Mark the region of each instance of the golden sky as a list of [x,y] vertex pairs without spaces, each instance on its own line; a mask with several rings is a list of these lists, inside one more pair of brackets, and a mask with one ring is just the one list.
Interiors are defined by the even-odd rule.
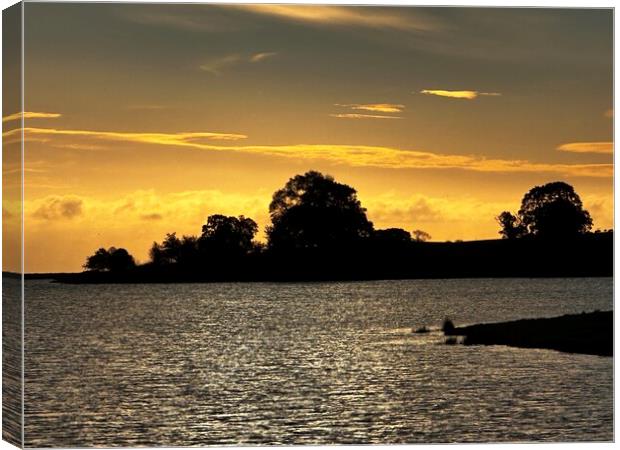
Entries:
[[[122,246],[144,262],[151,243],[168,233],[197,234],[209,214],[245,215],[254,218],[264,230],[270,196],[292,176],[314,168],[356,188],[376,228],[424,229],[437,241],[499,238],[495,217],[503,210],[517,211],[523,194],[534,185],[562,179],[574,185],[599,229],[613,224],[612,71],[612,10],[445,8],[394,8],[270,5],[236,6],[25,3],[25,266],[27,272],[79,271],[86,257],[99,247]],[[19,116],[6,111],[3,121],[5,143],[18,139]],[[5,201],[7,227],[12,217]],[[5,164],[5,174],[15,168]]]

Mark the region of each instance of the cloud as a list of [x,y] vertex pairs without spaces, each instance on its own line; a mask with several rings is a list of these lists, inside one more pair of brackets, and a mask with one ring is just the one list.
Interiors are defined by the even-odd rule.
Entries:
[[309,24],[327,26],[353,26],[378,29],[387,29],[418,32],[433,31],[439,28],[438,22],[419,13],[415,16],[405,15],[400,11],[394,8],[387,9],[373,8],[369,12],[368,8],[362,8],[353,6],[305,5],[279,5],[275,4],[260,5],[256,4],[239,6],[238,8],[258,14],[267,15],[291,21]]
[[23,119],[46,118],[58,118],[62,115],[58,113],[33,112],[24,112],[23,114],[19,112],[3,117],[2,120],[3,123],[11,121],[21,119],[23,115]]
[[277,55],[279,53],[275,52],[261,52],[255,54],[251,56],[249,61],[253,63],[261,62],[262,61],[266,59],[271,58]]
[[408,198],[404,198],[389,194],[386,194],[375,197],[370,197],[364,202],[364,206],[368,209],[368,213],[371,217],[373,221],[389,226],[403,226],[408,223],[421,223],[438,222],[445,219],[445,216],[437,202],[421,195]]
[[471,100],[475,99],[480,96],[501,96],[501,93],[493,92],[482,92],[467,90],[454,91],[450,90],[434,90],[424,89],[419,92],[426,95],[431,95],[450,98]]
[[613,192],[606,194],[595,193],[580,195],[585,209],[589,211],[594,218],[594,223],[595,229],[602,229],[613,228],[614,224],[614,195]]
[[612,154],[614,146],[612,142],[603,141],[605,142],[576,142],[563,144],[556,148],[559,151],[569,152],[576,153],[593,153]]
[[237,64],[243,60],[241,56],[233,54],[234,55],[229,55],[219,58],[214,59],[203,64],[200,67],[201,70],[208,72],[214,75],[220,75],[223,69]]
[[350,113],[344,113],[342,114],[330,114],[331,117],[339,118],[354,119],[400,119],[403,117],[395,116],[373,115],[366,114]]
[[233,54],[213,59],[201,65],[200,69],[214,75],[220,75],[226,69],[240,64],[249,63],[259,63],[265,60],[273,57],[277,55],[277,52],[261,52],[250,55]]
[[[209,132],[190,132],[168,133],[141,133],[123,132],[80,130],[54,129],[49,128],[24,128],[24,132],[27,138],[41,138],[44,140],[56,137],[91,138],[99,140],[118,141],[180,146],[201,147],[200,141],[218,140],[231,141],[246,139],[246,135],[240,134]],[[20,133],[22,129],[15,129],[3,133],[3,137],[9,137]]]
[[9,175],[23,173],[47,173],[48,171],[49,170],[33,168],[26,167],[22,168],[21,166],[17,167],[3,170],[2,173],[4,176]]
[[399,227],[409,231],[420,229],[430,232],[436,240],[457,239],[482,239],[497,236],[498,225],[494,219],[500,211],[513,209],[515,201],[507,198],[495,200],[477,198],[466,194],[446,197],[415,194],[408,196],[395,192],[385,192],[374,196],[360,195],[369,218],[377,228]]
[[27,128],[24,132],[49,139],[60,138],[71,138],[72,144],[79,138],[101,141],[124,142],[187,148],[215,152],[239,153],[263,156],[286,158],[297,160],[322,161],[338,165],[345,165],[355,167],[369,167],[389,169],[401,169],[438,170],[455,169],[482,172],[513,173],[555,173],[574,176],[591,177],[613,177],[613,164],[603,163],[581,164],[538,163],[525,160],[493,159],[477,155],[442,154],[419,150],[412,150],[389,147],[333,144],[261,145],[216,145],[204,141],[219,140],[235,141],[246,138],[246,135],[211,133],[141,133]]
[[156,6],[144,5],[127,5],[117,10],[118,14],[126,20],[143,25],[152,26],[159,28],[164,27],[198,33],[227,33],[236,32],[249,26],[241,23],[232,16],[227,13],[226,8],[221,8],[214,5],[192,5],[188,8],[186,5],[160,4]]
[[[405,106],[400,104],[382,103],[375,104],[333,104],[336,106],[349,109],[353,111],[365,111],[377,113],[398,113],[404,110]],[[403,118],[399,116],[372,114],[348,113],[340,113],[338,114],[330,114],[330,117],[350,119],[400,119]]]
[[39,201],[39,205],[32,214],[34,218],[46,220],[72,219],[82,214],[82,201],[79,197],[71,196],[60,197],[58,196],[50,196]]
[[55,148],[59,148],[82,151],[104,151],[108,149],[105,146],[88,144],[68,143],[63,143],[61,144],[57,144],[51,145]]
[[382,103],[377,104],[335,104],[335,106],[349,108],[353,110],[357,110],[374,112],[391,113],[400,113],[405,109],[405,105],[400,104]]
[[[43,217],[25,222],[25,234],[29,237],[25,243],[27,270],[39,272],[65,270],[80,270],[86,256],[92,254],[97,248],[114,246],[125,248],[140,261],[148,261],[148,252],[154,240],[161,241],[167,232],[176,232],[180,235],[200,235],[202,226],[210,214],[243,215],[253,218],[263,229],[269,220],[268,207],[272,192],[255,192],[250,195],[216,190],[201,190],[164,193],[153,190],[143,190],[128,193],[123,196],[102,197],[89,195],[30,198],[24,205],[26,217],[30,217],[43,206],[48,206],[56,220],[47,220]],[[58,208],[49,207],[52,198],[59,200],[80,200],[83,214],[71,220],[59,216]],[[164,219],[145,222],[147,216],[155,212]],[[119,212],[125,204],[133,206]]]

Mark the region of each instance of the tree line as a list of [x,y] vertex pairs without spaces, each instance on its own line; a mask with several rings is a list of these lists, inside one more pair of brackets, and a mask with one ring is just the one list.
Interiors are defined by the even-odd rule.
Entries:
[[[201,234],[179,236],[174,232],[168,233],[160,243],[154,242],[149,253],[150,260],[142,266],[157,270],[198,271],[202,268],[216,268],[220,270],[236,270],[244,263],[262,258],[271,261],[278,259],[283,261],[305,255],[326,257],[330,255],[387,255],[404,259],[405,253],[418,244],[430,240],[430,235],[422,230],[409,231],[399,228],[375,229],[361,204],[353,187],[335,181],[333,177],[313,170],[301,175],[296,175],[274,193],[269,208],[271,223],[266,229],[267,243],[255,241],[258,226],[253,219],[242,216],[211,215],[202,227]],[[509,240],[568,240],[591,232],[593,223],[589,213],[583,207],[580,197],[568,183],[553,182],[533,188],[526,193],[516,214],[506,211],[497,216],[501,238]],[[136,268],[136,262],[126,249],[113,247],[108,249],[101,248],[87,258],[84,268],[89,271],[102,272],[124,272]]]

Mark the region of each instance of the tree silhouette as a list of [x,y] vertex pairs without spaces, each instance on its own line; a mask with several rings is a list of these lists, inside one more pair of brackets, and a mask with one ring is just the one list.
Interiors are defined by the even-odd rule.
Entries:
[[508,211],[503,211],[496,219],[501,227],[499,234],[505,239],[512,239],[519,238],[525,235],[526,231],[527,231],[525,227],[521,222],[520,219]]
[[88,270],[95,271],[101,271],[120,272],[128,270],[135,267],[135,260],[126,249],[111,247],[108,250],[101,248],[97,250],[94,254],[88,257],[83,267]]
[[197,263],[198,249],[197,242],[198,238],[194,236],[185,236],[178,238],[175,233],[168,233],[160,245],[155,241],[150,250],[150,258],[154,265],[161,266],[176,264],[189,266]]
[[206,224],[202,226],[202,234],[198,240],[198,244],[200,251],[209,254],[226,255],[232,257],[237,257],[247,254],[254,248],[253,239],[258,230],[258,226],[254,220],[241,216],[237,217],[231,216],[226,216],[217,214],[209,216]]
[[425,242],[431,239],[432,238],[430,234],[422,230],[415,230],[412,232],[413,240],[414,240],[418,242]]
[[502,228],[499,233],[505,238],[514,238],[526,235],[549,239],[568,238],[591,231],[592,225],[592,220],[588,211],[584,210],[580,197],[568,183],[558,181],[532,188],[522,199],[521,207],[516,216],[508,212],[504,212],[497,217]]
[[181,240],[176,235],[176,233],[167,233],[165,238],[161,244],[154,242],[150,250],[150,257],[152,262],[156,265],[161,266],[177,263],[179,254],[179,250],[181,246]]
[[332,177],[315,171],[310,171],[302,175],[298,175],[290,179],[283,188],[275,192],[269,208],[272,224],[267,230],[270,248],[277,250],[318,249],[331,249],[350,245],[362,239],[370,237],[373,231],[373,226],[366,216],[366,211],[357,199],[356,190],[347,185],[336,182]]

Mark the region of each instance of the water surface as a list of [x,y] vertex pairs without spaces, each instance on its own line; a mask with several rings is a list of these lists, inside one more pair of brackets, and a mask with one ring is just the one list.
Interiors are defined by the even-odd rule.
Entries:
[[457,325],[613,309],[612,278],[587,279],[505,279],[421,280],[334,283],[236,283],[148,285],[62,285],[43,280],[26,282],[26,406],[25,433],[26,447],[41,447],[161,445],[391,443],[612,440],[613,419],[613,358],[498,346],[482,347],[446,346],[439,332],[416,336],[410,329],[425,325],[438,328],[445,317],[451,317]]

